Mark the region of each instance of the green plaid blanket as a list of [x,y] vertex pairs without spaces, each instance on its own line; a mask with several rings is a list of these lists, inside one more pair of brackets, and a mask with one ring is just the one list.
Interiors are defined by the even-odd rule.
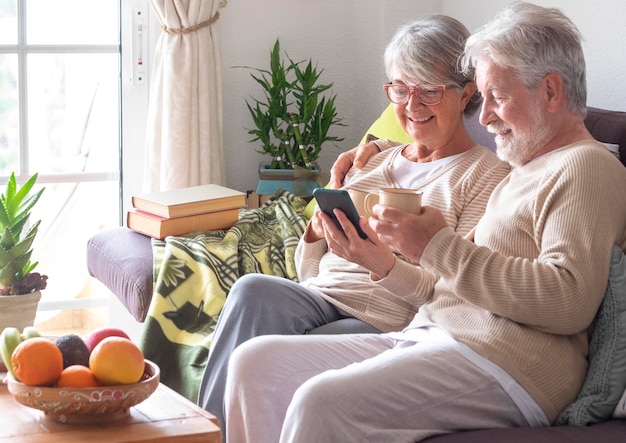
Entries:
[[198,387],[205,366],[212,335],[218,317],[230,289],[237,278],[248,273],[262,273],[297,280],[294,259],[295,249],[308,221],[303,214],[306,204],[304,200],[288,192],[278,193],[259,209],[242,209],[238,222],[228,230],[200,232],[178,237],[168,237],[164,240],[153,240],[154,270],[154,293],[140,339],[140,345],[146,358],[158,364],[161,370],[161,381],[190,400],[196,402]]

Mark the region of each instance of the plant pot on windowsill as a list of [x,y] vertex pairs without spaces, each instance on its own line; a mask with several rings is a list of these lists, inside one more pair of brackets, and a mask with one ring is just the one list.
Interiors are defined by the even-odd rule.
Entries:
[[30,225],[31,210],[41,196],[45,188],[41,189],[33,194],[29,194],[37,180],[37,173],[30,177],[20,188],[17,184],[15,175],[12,173],[7,183],[5,191],[0,197],[0,332],[7,327],[14,327],[20,330],[27,326],[33,326],[38,304],[41,297],[41,290],[45,289],[48,277],[32,271],[39,263],[31,262],[32,246],[38,231],[40,220]]
[[4,296],[0,296],[0,331],[7,327],[15,327],[21,331],[28,326],[33,326],[39,301],[42,295],[41,291],[37,291],[27,294]]
[[260,195],[274,195],[279,188],[305,198],[311,196],[314,189],[318,187],[323,187],[326,183],[319,183],[323,178],[319,166],[315,163],[313,169],[306,169],[302,168],[292,169],[271,169],[267,163],[261,163],[258,170],[259,178],[256,193]]

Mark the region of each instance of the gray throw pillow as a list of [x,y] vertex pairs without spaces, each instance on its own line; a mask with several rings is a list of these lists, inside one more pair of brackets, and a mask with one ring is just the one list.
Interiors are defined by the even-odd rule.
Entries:
[[618,246],[614,246],[611,259],[608,283],[603,301],[597,314],[595,327],[590,341],[588,373],[577,399],[563,410],[556,422],[557,425],[576,425],[583,426],[611,419],[614,410],[626,388],[626,261],[623,251]]

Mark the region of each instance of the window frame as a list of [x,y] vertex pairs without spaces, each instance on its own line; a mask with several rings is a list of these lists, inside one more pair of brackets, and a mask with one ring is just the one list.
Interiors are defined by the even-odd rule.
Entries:
[[[19,167],[14,171],[19,184],[25,182],[34,171],[29,171],[28,82],[28,71],[27,58],[29,54],[62,53],[118,53],[119,79],[119,110],[118,123],[119,133],[117,170],[108,170],[101,172],[89,172],[53,174],[39,173],[37,183],[41,185],[61,183],[117,182],[118,225],[124,225],[124,214],[131,195],[140,192],[143,172],[143,154],[149,90],[149,61],[152,60],[156,25],[154,14],[150,14],[148,0],[117,0],[119,27],[119,40],[117,44],[91,44],[85,45],[75,44],[27,45],[27,0],[16,0],[18,40],[16,44],[0,44],[0,54],[16,54],[18,59],[18,109],[20,125]],[[146,62],[144,81],[139,84],[132,82],[130,74],[132,39],[136,38],[131,29],[132,24],[131,15],[139,9],[146,18],[146,25],[142,34]],[[108,306],[110,297],[77,298],[78,294],[68,293],[67,298],[47,300],[43,297],[39,304],[39,311],[64,310]],[[6,183],[8,176],[0,175],[0,180]],[[33,249],[37,250],[37,239]],[[46,271],[38,267],[38,272]],[[85,274],[84,279],[91,278]]]

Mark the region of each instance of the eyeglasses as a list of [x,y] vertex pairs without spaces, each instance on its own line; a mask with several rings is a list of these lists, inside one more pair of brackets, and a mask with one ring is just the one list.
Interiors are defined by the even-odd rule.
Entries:
[[384,89],[389,100],[394,103],[399,105],[403,105],[409,102],[411,94],[415,93],[420,102],[425,105],[435,105],[441,102],[446,87],[445,85],[431,86],[418,86],[412,87],[400,84],[385,84]]

